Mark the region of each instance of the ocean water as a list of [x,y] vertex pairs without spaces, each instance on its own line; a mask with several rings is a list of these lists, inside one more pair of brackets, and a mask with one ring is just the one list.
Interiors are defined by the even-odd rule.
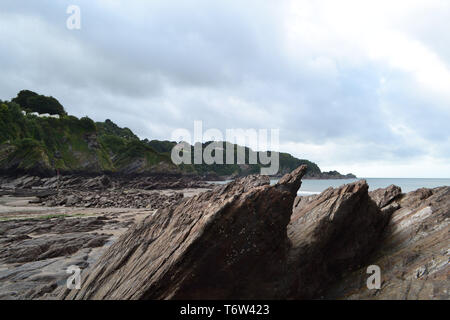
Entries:
[[[404,193],[416,190],[420,188],[433,188],[441,186],[450,186],[450,179],[426,178],[360,178],[366,180],[369,186],[370,191],[380,188],[384,188],[393,184],[400,187]],[[300,195],[318,194],[329,187],[335,188],[361,179],[340,179],[318,180],[303,179],[302,181],[302,185],[298,193]],[[276,183],[277,180],[273,179],[270,184]]]
[[[305,195],[318,194],[320,193],[329,187],[335,188],[361,179],[365,179],[369,186],[369,191],[387,187],[392,184],[399,186],[402,190],[402,192],[408,192],[416,190],[420,188],[433,188],[441,186],[450,186],[450,179],[446,178],[361,178],[359,179],[333,179],[321,180],[303,179],[301,188],[298,192],[298,195]],[[271,179],[271,184],[275,184],[279,179]],[[214,182],[222,184],[230,182],[231,180],[226,181]]]

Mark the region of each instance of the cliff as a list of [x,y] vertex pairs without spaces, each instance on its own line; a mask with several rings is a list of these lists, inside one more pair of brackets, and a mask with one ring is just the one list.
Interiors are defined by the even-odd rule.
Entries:
[[[23,90],[10,102],[0,102],[0,173],[11,175],[29,174],[43,176],[53,176],[58,171],[63,174],[77,174],[98,175],[106,173],[117,173],[125,175],[141,174],[146,175],[165,173],[180,173],[201,175],[207,178],[216,179],[223,177],[235,177],[258,173],[263,165],[259,162],[255,164],[248,164],[250,155],[253,151],[249,148],[245,148],[245,164],[211,164],[184,164],[177,166],[172,163],[170,153],[176,142],[140,139],[128,128],[121,128],[109,120],[96,123],[88,117],[78,118],[67,114],[64,108],[55,98],[43,96],[28,90]],[[310,177],[324,177],[328,175],[321,172],[320,168],[314,163],[305,159],[298,159],[286,153],[280,153],[280,176],[302,165],[308,165],[306,175]],[[234,144],[230,146],[236,151],[240,146]],[[210,142],[202,144],[203,151]],[[191,157],[193,158],[193,146],[191,146]],[[340,177],[339,173],[334,177]]]

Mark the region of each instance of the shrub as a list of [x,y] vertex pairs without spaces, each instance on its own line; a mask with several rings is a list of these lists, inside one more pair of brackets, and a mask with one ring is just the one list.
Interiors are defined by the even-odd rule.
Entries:
[[23,90],[19,92],[16,98],[12,99],[12,101],[16,103],[22,107],[22,108],[26,108],[27,104],[27,101],[29,98],[38,96],[38,94],[32,91],[28,90]]
[[26,107],[34,112],[37,112],[41,114],[47,113],[52,114],[64,115],[65,111],[62,105],[55,98],[40,95],[31,97],[27,98]]
[[85,116],[80,119],[80,125],[85,129],[91,132],[94,131],[96,131],[96,127],[95,122],[91,119],[89,117]]

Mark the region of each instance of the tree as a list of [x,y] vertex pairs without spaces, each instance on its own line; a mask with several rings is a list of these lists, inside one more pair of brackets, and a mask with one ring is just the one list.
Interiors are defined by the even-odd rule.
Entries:
[[32,112],[36,112],[41,114],[45,113],[52,114],[65,115],[66,113],[63,106],[59,102],[58,100],[53,97],[49,97],[41,95],[29,90],[23,90],[18,93],[16,98],[12,99],[12,101],[20,105],[21,108],[28,110]]
[[16,98],[12,99],[12,101],[18,104],[23,108],[26,108],[27,106],[27,101],[29,98],[38,96],[38,94],[32,91],[28,90],[23,90],[19,92]]
[[45,113],[52,114],[65,115],[66,113],[62,105],[55,98],[51,97],[41,96],[43,95],[36,95],[38,96],[31,97],[27,99],[27,106],[31,111],[40,113],[41,114]]
[[89,117],[85,116],[80,119],[80,123],[83,128],[91,132],[94,131],[96,131],[96,127],[95,122],[91,119]]

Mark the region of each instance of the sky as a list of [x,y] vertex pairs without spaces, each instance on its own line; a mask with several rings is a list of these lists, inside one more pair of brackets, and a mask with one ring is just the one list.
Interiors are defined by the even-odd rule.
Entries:
[[[35,0],[1,0],[0,5],[0,99],[9,100],[25,89],[56,97],[69,113],[79,117],[88,116],[96,121],[110,119],[122,127],[129,127],[142,139],[170,139],[175,129],[184,128],[193,131],[195,120],[202,120],[204,129],[279,129],[280,151],[315,162],[324,170],[337,170],[343,173],[351,172],[360,177],[423,177],[450,178],[450,0],[309,1],[217,0],[184,1],[92,0]],[[80,9],[80,29],[67,29],[67,7],[76,4]]]

